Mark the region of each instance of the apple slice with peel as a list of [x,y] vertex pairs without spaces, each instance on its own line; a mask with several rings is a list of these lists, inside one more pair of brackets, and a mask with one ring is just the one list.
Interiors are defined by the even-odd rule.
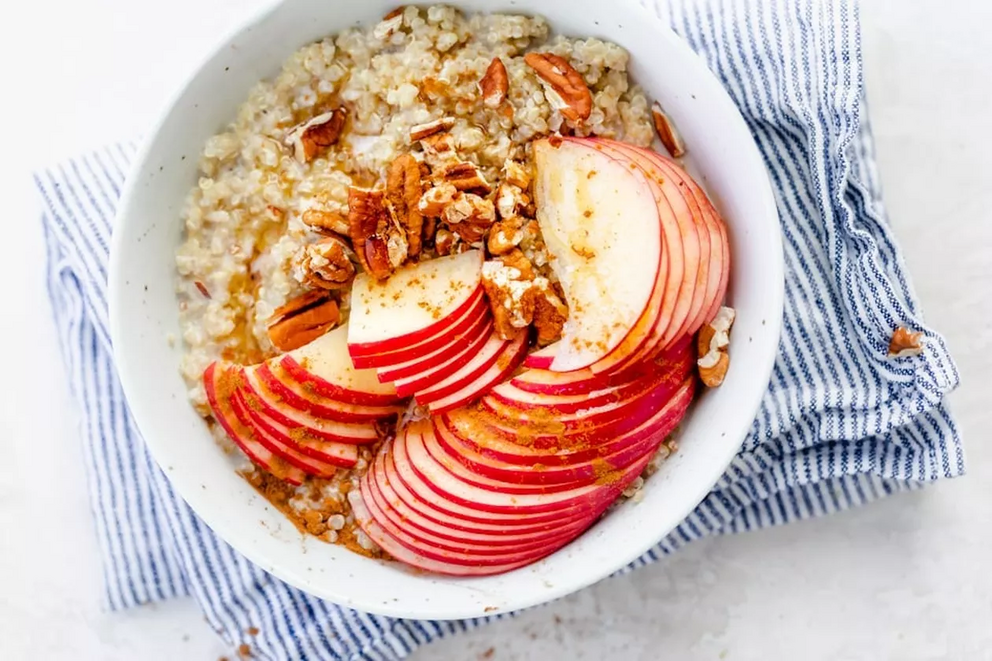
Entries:
[[380,381],[394,381],[417,376],[449,362],[453,357],[462,352],[467,344],[474,344],[479,341],[484,341],[492,332],[492,316],[488,310],[476,318],[470,326],[439,341],[432,350],[427,350],[420,356],[407,361],[393,364],[377,366],[377,375]]
[[348,337],[348,348],[352,355],[365,355],[392,351],[436,335],[452,323],[464,306],[469,305],[481,286],[482,251],[472,250],[464,253],[407,265],[397,269],[386,281],[379,281],[366,273],[356,276],[352,289]]
[[[496,341],[503,342],[498,354],[485,370],[471,377],[466,376],[458,389],[438,398],[429,397],[427,405],[431,413],[435,415],[470,403],[489,391],[494,385],[502,381],[516,368],[523,357],[527,346],[527,335],[523,334],[516,339],[505,343],[497,337],[491,338],[487,346]],[[460,379],[457,375],[461,373],[470,374],[475,371],[474,358],[451,377],[454,384],[458,384]],[[488,350],[484,347],[475,357],[484,356]],[[420,402],[420,393],[415,397]],[[488,358],[483,358],[483,362],[488,362]],[[442,392],[445,387],[440,383]]]
[[415,395],[417,404],[424,406],[457,392],[471,383],[488,370],[491,365],[495,364],[507,344],[494,329],[483,346],[471,358],[468,362],[451,375],[427,388],[419,390]]
[[210,408],[214,418],[225,431],[230,439],[239,447],[252,462],[284,481],[297,485],[301,484],[306,476],[305,472],[294,466],[288,464],[256,439],[251,428],[242,424],[232,409],[231,398],[238,388],[238,381],[231,377],[232,366],[214,362],[209,365],[203,375],[204,386]]
[[558,350],[559,343],[556,342],[541,349],[529,353],[523,363],[525,367],[545,370],[550,369]]
[[314,341],[275,360],[286,373],[288,378],[296,382],[300,387],[317,395],[339,401],[371,406],[389,406],[398,403],[400,399],[391,383],[380,383],[374,370],[355,368],[349,355],[347,341],[350,324],[345,324],[327,333]]
[[239,391],[231,399],[232,410],[243,425],[252,429],[256,440],[289,464],[302,470],[309,475],[324,478],[331,478],[339,468],[349,468],[355,465],[358,455],[356,446],[337,443],[324,442],[315,444],[295,443],[292,439],[281,438],[271,434],[264,428],[258,425],[255,417]]
[[565,139],[556,144],[541,139],[532,143],[536,172],[534,188],[538,222],[570,311],[551,368],[557,371],[569,371],[589,366],[609,354],[624,338],[642,315],[654,290],[662,260],[662,247],[658,209],[653,192],[643,173],[580,141]]
[[419,390],[428,388],[442,381],[466,364],[474,354],[482,348],[491,335],[494,329],[494,320],[489,316],[482,332],[464,343],[442,363],[411,376],[398,379],[393,382],[398,393],[403,396],[412,396]]
[[351,403],[316,394],[310,389],[303,387],[289,376],[276,359],[256,366],[245,368],[246,375],[254,374],[249,378],[256,378],[280,401],[290,407],[309,414],[314,417],[346,423],[369,422],[400,415],[406,407],[400,405],[384,406],[373,406]]

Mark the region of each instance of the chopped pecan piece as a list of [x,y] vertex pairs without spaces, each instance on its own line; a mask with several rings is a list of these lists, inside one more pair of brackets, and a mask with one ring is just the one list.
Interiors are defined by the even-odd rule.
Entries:
[[455,119],[452,117],[443,117],[432,121],[410,127],[410,141],[413,142],[419,141],[439,133],[448,131],[455,125]]
[[458,194],[458,190],[451,184],[447,183],[442,183],[424,192],[418,203],[418,209],[424,215],[430,217],[440,217],[446,206],[450,204]]
[[437,169],[445,167],[458,161],[455,149],[454,140],[450,133],[444,132],[431,135],[419,141],[422,147],[425,162],[432,168]]
[[523,230],[517,225],[511,221],[503,221],[493,225],[488,236],[487,245],[490,254],[497,256],[504,255],[515,249],[521,242],[524,238],[525,234]]
[[459,239],[454,233],[444,227],[437,230],[435,237],[435,250],[438,256],[446,256],[455,252],[455,246]]
[[291,138],[296,158],[302,162],[308,162],[336,143],[341,133],[346,117],[346,112],[342,107],[332,111],[324,113],[308,121],[293,131]]
[[499,258],[489,261],[483,265],[482,282],[490,303],[497,332],[503,339],[513,339],[533,324],[537,330],[539,344],[549,344],[559,339],[568,314],[567,308],[546,278],[536,276],[530,264],[519,250],[515,250]]
[[404,229],[408,246],[408,255],[414,257],[420,254],[423,225],[423,218],[419,205],[423,190],[420,165],[414,157],[409,154],[403,154],[393,161],[388,171],[386,189],[386,198],[391,212],[396,220]]
[[582,76],[563,57],[550,53],[532,53],[525,54],[525,63],[532,68],[545,84],[545,95],[549,103],[565,117],[573,122],[579,122],[588,118],[592,110],[592,95]]
[[310,291],[290,301],[276,310],[268,329],[269,337],[275,347],[282,351],[291,351],[311,342],[336,326],[340,318],[338,304],[324,291]]
[[512,160],[507,160],[503,167],[504,183],[518,187],[523,190],[527,190],[530,185],[530,174],[524,165]]
[[479,192],[483,194],[489,193],[492,189],[490,185],[476,166],[470,162],[457,162],[443,167],[437,175],[440,180],[453,186],[458,190]]
[[673,158],[681,158],[686,152],[685,145],[671,120],[663,110],[658,102],[654,102],[651,109],[654,125],[660,140],[665,148]]
[[385,16],[373,29],[373,37],[382,40],[386,39],[396,32],[402,27],[403,21],[403,9],[401,6],[398,10],[394,10]]
[[378,279],[385,279],[406,259],[408,247],[405,233],[402,228],[395,224],[385,205],[383,192],[352,187],[349,190],[349,234],[358,260],[369,273]]
[[890,340],[888,351],[888,356],[896,358],[914,356],[921,354],[923,350],[923,332],[912,332],[904,327],[899,327],[895,329]]
[[305,211],[302,215],[302,222],[312,229],[323,232],[331,232],[347,236],[349,233],[349,225],[348,220],[343,214],[333,211],[312,208]]
[[730,332],[736,316],[735,309],[728,307],[721,307],[717,314],[711,322],[700,329],[697,338],[698,371],[701,381],[708,387],[712,388],[720,386],[723,382],[729,367],[730,358],[728,353],[730,337]]
[[506,183],[502,183],[497,190],[496,201],[496,207],[499,213],[501,219],[506,220],[514,218],[520,215],[530,204],[530,198],[520,187]]
[[328,237],[318,242],[302,247],[296,258],[296,268],[294,274],[298,281],[316,288],[328,290],[339,289],[349,286],[356,273],[355,267],[349,256],[350,250],[342,239],[334,237]]
[[484,105],[493,109],[498,108],[506,97],[509,84],[507,72],[505,66],[499,57],[494,57],[479,84],[480,91],[482,95]]
[[459,192],[451,203],[445,207],[441,215],[441,220],[447,224],[451,230],[458,234],[465,242],[474,243],[481,240],[486,232],[496,220],[494,206],[491,201],[474,194]]

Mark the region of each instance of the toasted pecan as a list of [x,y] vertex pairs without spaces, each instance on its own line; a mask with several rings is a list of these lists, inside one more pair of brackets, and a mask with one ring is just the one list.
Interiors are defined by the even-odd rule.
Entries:
[[323,152],[338,141],[346,119],[346,111],[341,107],[313,118],[294,130],[291,137],[297,159],[303,162],[308,162]]
[[288,302],[276,310],[268,329],[268,335],[274,346],[282,351],[291,351],[307,344],[336,326],[340,319],[339,309],[336,301],[322,291],[309,291]]
[[545,94],[550,104],[566,118],[574,122],[583,121],[591,115],[593,101],[591,93],[583,78],[569,63],[566,59],[552,53],[538,53],[532,52],[525,55],[524,60],[545,83]]
[[509,82],[507,72],[505,66],[499,57],[494,57],[487,69],[483,77],[479,82],[479,86],[484,105],[493,109],[498,108],[506,97],[509,87]]
[[409,256],[415,257],[420,254],[422,242],[423,216],[418,207],[423,191],[421,176],[420,165],[414,157],[409,154],[402,154],[393,161],[388,171],[386,189],[386,201],[395,219],[405,231]]

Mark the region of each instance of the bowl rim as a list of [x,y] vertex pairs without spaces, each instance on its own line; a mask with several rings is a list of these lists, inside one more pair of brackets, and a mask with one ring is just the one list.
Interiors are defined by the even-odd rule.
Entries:
[[[162,130],[188,89],[208,63],[212,62],[237,38],[263,24],[289,0],[270,0],[219,35],[214,45],[200,57],[169,95],[151,128],[144,136],[131,162],[114,218],[108,272],[108,316],[114,363],[126,399],[136,391],[137,370],[128,361],[115,338],[126,332],[126,314],[122,311],[121,300],[125,286],[120,275],[124,233],[118,230],[130,215],[138,192],[138,174],[148,167],[150,154]],[[385,603],[352,604],[352,595],[343,591],[316,589],[299,571],[271,562],[271,558],[237,539],[223,517],[206,514],[196,506],[198,491],[180,491],[172,477],[166,474],[170,484],[181,498],[207,526],[245,558],[286,583],[307,593],[352,608],[390,617],[448,620],[489,616],[480,608],[475,610],[432,608],[428,615]],[[736,126],[734,130],[752,137],[747,153],[748,165],[761,172],[759,198],[778,230],[780,221],[773,186],[762,156],[741,113],[722,83],[697,53],[655,13],[636,0],[618,0],[625,8],[653,26],[688,60],[695,61],[701,73],[710,80],[704,84],[717,86],[716,102],[725,106],[724,113]],[[784,257],[781,230],[764,239],[771,242],[768,268],[773,290],[763,292],[772,315],[766,330],[768,338],[756,361],[765,381],[771,378],[784,321]],[[622,570],[652,549],[672,531],[668,530],[648,545],[618,549],[613,562],[588,573],[582,581],[558,584],[542,592],[514,600],[511,608],[500,612],[517,611],[552,601],[587,587]],[[699,481],[700,487],[684,501],[692,504],[682,518],[691,514],[717,483],[739,450],[748,432],[747,425],[741,427],[736,441]],[[737,395],[741,408],[755,415],[766,390],[755,388],[753,392],[743,392]],[[160,444],[147,442],[138,416],[132,413],[143,442],[158,466],[164,466]],[[510,1],[519,13],[540,13],[540,3]],[[417,5],[445,4],[461,8],[462,0],[437,0],[433,2],[411,2]]]

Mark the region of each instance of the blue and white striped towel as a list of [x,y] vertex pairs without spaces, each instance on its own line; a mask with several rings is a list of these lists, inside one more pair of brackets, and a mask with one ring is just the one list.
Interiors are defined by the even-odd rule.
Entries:
[[[962,444],[942,398],[958,384],[958,374],[942,338],[925,326],[884,214],[865,109],[858,9],[852,0],[660,0],[659,14],[709,63],[740,107],[761,150],[775,186],[785,245],[786,303],[782,341],[768,391],[741,452],[708,498],[677,530],[633,566],[648,563],[694,539],[707,535],[753,529],[833,512],[963,472]],[[72,390],[80,402],[92,505],[105,561],[107,603],[115,609],[191,593],[199,601],[210,623],[232,647],[245,642],[262,659],[397,659],[430,640],[472,627],[484,621],[434,622],[391,619],[350,611],[292,589],[246,561],[204,526],[172,489],[141,443],[114,372],[108,338],[105,291],[110,223],[133,148],[117,145],[42,172],[36,178],[47,208],[44,219],[49,253],[49,286]],[[927,349],[921,357],[893,360],[885,357],[890,334],[899,324],[925,332]]]

